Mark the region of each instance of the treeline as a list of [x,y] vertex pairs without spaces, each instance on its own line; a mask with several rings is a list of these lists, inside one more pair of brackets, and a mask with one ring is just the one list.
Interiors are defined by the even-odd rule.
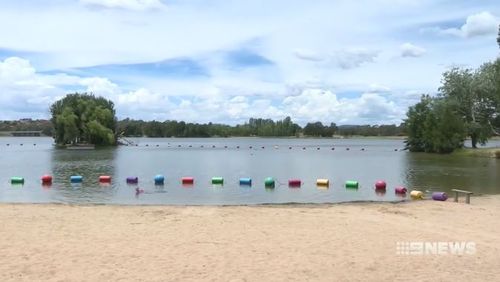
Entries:
[[[120,135],[126,137],[208,137],[248,137],[252,136],[269,137],[298,137],[302,136],[319,137],[331,137],[335,135],[340,135],[345,137],[356,136],[405,136],[405,128],[404,124],[396,125],[343,125],[337,126],[334,122],[329,125],[324,125],[320,122],[311,122],[302,127],[297,124],[292,122],[291,118],[288,117],[282,120],[274,121],[270,119],[252,118],[247,122],[243,124],[232,126],[223,124],[209,123],[205,124],[193,123],[188,123],[181,121],[149,121],[126,119],[117,122],[117,128],[116,132]],[[53,136],[54,128],[50,120],[39,120],[23,119],[15,121],[0,121],[0,131],[40,131],[47,136]]]
[[[223,124],[209,123],[204,124],[194,123],[187,123],[183,121],[173,121],[169,120],[161,122],[159,121],[149,121],[125,119],[118,122],[118,134],[124,136],[170,137],[206,137],[257,136],[268,137],[275,136],[280,137],[299,136],[301,132],[301,127],[295,123],[292,122],[290,116],[282,120],[274,121],[270,119],[252,118],[246,123],[233,126]],[[311,134],[322,136],[323,132],[313,130]]]
[[41,131],[44,135],[48,136],[52,136],[54,131],[52,124],[49,120],[40,120],[24,119],[13,121],[0,121],[0,131],[7,132],[14,131]]
[[223,124],[205,123],[207,124],[192,123],[188,123],[181,121],[149,121],[126,119],[118,121],[118,134],[125,137],[138,137],[142,136],[153,137],[247,137],[253,136],[264,137],[298,137],[302,136],[319,137],[331,137],[335,135],[352,136],[399,136],[404,135],[404,125],[355,125],[337,126],[334,122],[328,125],[324,125],[320,122],[307,123],[303,128],[292,121],[290,117],[286,117],[285,119],[276,121],[269,119],[255,118],[251,118],[246,123],[233,126]]

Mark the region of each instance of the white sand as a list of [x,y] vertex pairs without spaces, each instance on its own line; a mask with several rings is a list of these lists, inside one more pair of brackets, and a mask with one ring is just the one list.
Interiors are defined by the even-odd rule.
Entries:
[[[500,281],[500,196],[472,198],[472,206],[461,203],[425,201],[397,204],[362,204],[232,207],[185,207],[26,205],[0,204],[0,281],[192,281],[199,280],[222,281],[343,281],[347,280],[376,281],[412,280],[417,281]],[[397,241],[474,241],[478,251],[473,255],[396,255]]]

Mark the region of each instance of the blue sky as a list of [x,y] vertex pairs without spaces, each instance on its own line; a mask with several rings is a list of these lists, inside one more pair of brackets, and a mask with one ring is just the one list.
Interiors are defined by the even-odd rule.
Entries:
[[118,116],[154,120],[173,119],[200,122],[240,123],[251,117],[279,119],[289,116],[302,125],[310,121],[334,122],[341,124],[380,124],[401,122],[409,105],[415,104],[422,93],[436,94],[442,72],[453,66],[475,67],[498,56],[499,50],[495,40],[500,20],[500,5],[495,1],[380,0],[338,1],[256,0],[252,1],[150,0],[22,0],[0,2],[0,119],[47,118],[49,104],[70,92],[87,91],[112,99],[115,103]]

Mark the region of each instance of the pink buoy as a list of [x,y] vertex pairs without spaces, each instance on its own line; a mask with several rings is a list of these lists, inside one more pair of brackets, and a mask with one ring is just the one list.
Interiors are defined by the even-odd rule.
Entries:
[[300,187],[301,185],[301,180],[299,179],[290,179],[288,182],[288,186],[291,187]]
[[395,188],[395,193],[398,194],[405,194],[407,193],[407,189],[405,187],[399,186]]
[[45,184],[51,184],[52,182],[52,176],[50,175],[43,175],[41,178],[42,183]]
[[446,201],[448,197],[446,193],[444,192],[433,192],[432,195],[432,199],[438,201]]
[[375,185],[375,189],[378,190],[385,190],[386,188],[386,182],[382,180],[377,180],[379,181],[376,181]]

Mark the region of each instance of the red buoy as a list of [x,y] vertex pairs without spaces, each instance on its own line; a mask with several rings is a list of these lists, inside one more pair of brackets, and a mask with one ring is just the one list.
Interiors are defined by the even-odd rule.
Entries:
[[288,182],[289,187],[300,187],[301,185],[301,180],[299,179],[290,179]]
[[45,184],[51,184],[52,182],[52,176],[50,175],[43,175],[41,178],[42,183]]
[[104,183],[110,183],[111,181],[111,176],[103,175],[104,176],[99,176],[99,182]]
[[377,180],[379,181],[376,181],[375,185],[375,189],[378,190],[385,190],[386,188],[386,182],[382,180]]
[[194,182],[194,178],[192,177],[182,177],[181,182],[182,180],[182,184],[193,184]]
[[407,189],[405,187],[399,186],[395,188],[395,193],[398,194],[405,194],[407,193]]

